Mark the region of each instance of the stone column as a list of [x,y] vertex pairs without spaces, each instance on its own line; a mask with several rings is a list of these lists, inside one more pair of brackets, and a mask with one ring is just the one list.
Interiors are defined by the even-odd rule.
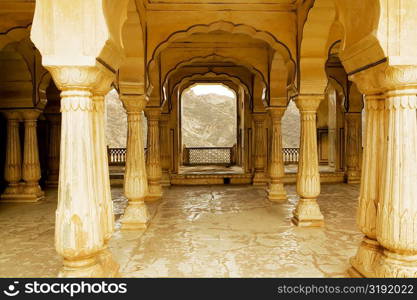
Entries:
[[317,128],[316,124],[317,112],[319,105],[323,98],[323,95],[299,95],[295,102],[300,112],[301,124],[300,149],[300,153],[297,176],[297,192],[300,198],[296,208],[294,211],[294,215],[292,220],[296,225],[304,227],[319,227],[324,225],[323,215],[321,214],[319,206],[316,200],[320,193],[320,178],[318,161],[317,136]]
[[382,151],[385,140],[385,122],[384,99],[383,95],[379,94],[368,94],[365,101],[366,117],[366,138],[364,147],[363,172],[361,182],[359,201],[357,216],[357,223],[364,236],[357,252],[356,256],[351,259],[352,268],[349,269],[350,275],[354,277],[376,277],[374,265],[381,252],[381,247],[377,241],[376,232],[376,215],[378,204],[382,195],[380,189],[382,183],[383,151]]
[[37,119],[41,112],[38,110],[35,109],[31,110],[22,110],[22,116],[24,120],[25,129],[24,146],[23,162],[22,171],[22,177],[25,182],[23,190],[23,193],[28,200],[35,202],[40,200],[45,196],[39,185],[39,181],[41,177],[41,173],[40,166],[38,145],[37,134],[36,125],[37,127]]
[[417,138],[417,121],[416,117],[417,99],[417,67],[407,67],[389,67],[384,70],[383,78],[387,81],[388,88],[385,94],[386,126],[387,125],[386,133],[382,178],[382,193],[377,210],[376,228],[377,240],[385,248],[376,267],[376,276],[381,277],[417,277]]
[[19,200],[18,196],[20,193],[20,186],[19,184],[22,178],[21,173],[21,150],[19,132],[19,124],[21,117],[20,113],[16,111],[3,111],[3,113],[7,119],[7,133],[6,156],[4,173],[4,177],[8,184],[8,185],[1,197],[1,202],[18,202]]
[[103,253],[106,249],[105,241],[108,237],[109,228],[103,225],[109,220],[103,219],[105,208],[103,198],[107,191],[101,193],[97,190],[104,187],[102,180],[109,174],[104,174],[103,166],[99,165],[99,159],[105,150],[97,140],[98,136],[96,132],[98,123],[95,117],[95,108],[92,91],[97,83],[109,86],[114,75],[102,67],[53,67],[49,68],[54,79],[61,91],[61,111],[62,115],[60,159],[60,172],[58,190],[58,203],[56,212],[55,243],[57,252],[64,257],[62,270],[58,276],[63,277],[106,277],[112,275],[111,271],[112,267],[105,264],[109,260],[103,259]]
[[161,156],[161,164],[162,172],[161,185],[164,186],[170,186],[170,176],[169,172],[170,166],[170,149],[169,144],[170,146],[169,137],[169,129],[168,124],[169,118],[169,114],[161,114],[161,118],[159,122],[160,128],[160,134]]
[[254,166],[255,172],[253,180],[253,185],[266,185],[268,181],[265,173],[266,153],[266,141],[265,118],[266,114],[262,113],[252,114],[254,125],[254,148],[253,146],[254,152]]
[[269,169],[270,173],[270,181],[268,195],[268,200],[273,201],[281,202],[287,200],[287,195],[282,180],[284,176],[284,168],[282,148],[282,144],[281,123],[282,117],[287,107],[269,107],[268,111],[271,117],[272,123],[272,136],[271,159],[271,164]]
[[146,170],[144,150],[143,140],[142,119],[142,113],[147,101],[143,95],[123,95],[121,98],[125,109],[127,112],[128,125],[127,142],[127,152],[124,181],[124,192],[129,201],[126,209],[121,221],[122,225],[122,229],[134,230],[139,229],[145,229],[149,220],[147,208],[144,202],[148,192],[148,184]]
[[349,112],[345,114],[347,136],[346,155],[347,177],[347,182],[350,184],[360,183],[361,172],[360,165],[361,141],[361,112]]
[[147,197],[146,196],[146,201],[152,201],[159,200],[162,196],[162,191],[161,180],[162,174],[160,158],[159,127],[159,121],[161,113],[160,108],[147,108],[145,112],[148,122],[148,139],[147,146],[148,144],[146,160],[147,164],[148,183],[149,193]]
[[47,114],[46,117],[49,122],[50,127],[50,131],[48,161],[48,175],[46,183],[49,187],[58,187],[59,169],[60,142],[61,126],[61,114]]
[[111,193],[108,158],[107,153],[107,145],[105,135],[105,99],[104,99],[107,89],[103,91],[94,91],[92,99],[93,109],[92,114],[94,150],[94,158],[97,172],[96,193],[98,200],[101,218],[100,220],[103,233],[103,248],[98,257],[100,262],[107,277],[119,277],[119,265],[113,260],[112,255],[108,248],[109,241],[114,231],[114,224],[113,205]]

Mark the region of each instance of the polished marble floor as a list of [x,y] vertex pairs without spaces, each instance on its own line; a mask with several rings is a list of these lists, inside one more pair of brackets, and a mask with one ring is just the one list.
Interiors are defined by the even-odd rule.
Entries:
[[[358,191],[358,185],[331,184],[323,185],[319,202],[326,221],[326,227],[318,229],[297,228],[290,223],[291,214],[297,200],[294,184],[287,186],[289,202],[281,204],[272,203],[265,199],[265,192],[261,189],[248,186],[176,186],[166,189],[163,200],[149,205],[152,221],[146,231],[121,232],[119,222],[110,246],[115,258],[119,263],[122,276],[129,277],[343,277],[349,265],[348,260],[355,252],[361,236],[355,225],[355,219]],[[46,201],[38,204],[0,204],[0,277],[55,277],[62,261],[54,249],[54,211],[56,207],[56,190],[46,190]],[[120,187],[112,189],[117,221],[123,212],[126,202]]]

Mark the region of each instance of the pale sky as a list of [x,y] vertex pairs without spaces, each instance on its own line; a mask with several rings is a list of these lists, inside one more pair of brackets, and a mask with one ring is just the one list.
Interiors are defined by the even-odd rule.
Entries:
[[191,89],[196,95],[209,94],[213,93],[223,95],[234,98],[235,94],[230,90],[222,85],[218,84],[206,84],[204,85],[200,84],[191,88]]

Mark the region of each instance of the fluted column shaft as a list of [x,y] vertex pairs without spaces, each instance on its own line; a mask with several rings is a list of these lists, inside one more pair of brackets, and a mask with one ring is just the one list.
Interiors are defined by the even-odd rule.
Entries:
[[357,223],[360,229],[365,234],[357,252],[356,256],[351,259],[351,263],[353,267],[349,271],[352,276],[357,276],[376,277],[375,273],[374,264],[377,259],[381,249],[376,239],[376,213],[379,201],[382,195],[380,189],[382,182],[383,155],[382,146],[385,141],[385,121],[384,98],[382,94],[367,95],[365,99],[366,133],[366,138],[364,146],[364,153],[358,210],[357,215]]
[[148,184],[146,170],[144,150],[143,139],[142,118],[143,110],[146,105],[146,100],[144,95],[130,95],[128,96],[122,96],[122,101],[127,113],[128,124],[127,143],[127,151],[125,172],[124,181],[124,191],[125,195],[128,199],[128,205],[122,218],[122,229],[146,229],[149,218],[147,208],[144,202],[148,192]]
[[359,183],[361,174],[360,164],[361,142],[361,121],[362,121],[360,112],[353,112],[347,113],[345,115],[347,134],[346,156],[347,174],[347,180],[349,184],[355,183]]
[[40,115],[40,111],[36,110],[26,110],[21,113],[24,119],[25,130],[24,145],[23,163],[22,172],[22,177],[25,182],[23,193],[26,194],[31,195],[38,200],[43,198],[43,193],[39,185],[39,181],[41,177],[41,173],[39,157],[39,153],[36,126],[37,128],[37,119]]
[[272,123],[272,132],[271,155],[271,164],[269,170],[270,174],[270,181],[268,193],[268,199],[271,201],[277,201],[279,202],[287,200],[287,195],[283,184],[284,170],[282,147],[281,121],[285,111],[287,107],[269,107],[268,111],[271,117]]
[[61,106],[62,118],[61,137],[60,170],[58,193],[58,205],[56,213],[55,241],[57,252],[64,257],[64,267],[59,276],[68,277],[89,277],[104,276],[104,271],[97,257],[104,247],[104,233],[102,225],[100,203],[97,193],[97,165],[96,167],[93,121],[93,106],[92,93],[87,89],[69,87],[61,92]]
[[361,181],[361,192],[359,200],[358,223],[365,236],[356,255],[351,261],[353,267],[351,274],[356,276],[377,277],[417,277],[417,232],[416,228],[417,220],[417,120],[416,116],[417,100],[417,66],[392,66],[385,63],[352,75],[351,79],[355,82],[362,93],[366,95],[367,119],[366,140],[364,152],[363,173]]
[[317,112],[319,105],[323,98],[323,95],[299,95],[296,101],[297,106],[300,111],[301,117],[300,155],[298,166],[297,179],[297,192],[300,198],[294,213],[293,221],[296,225],[306,227],[318,227],[324,225],[323,216],[320,211],[319,205],[316,200],[320,193],[320,178],[318,161],[317,136],[317,128],[316,124]]
[[266,152],[266,139],[267,141],[265,126],[265,118],[266,114],[262,113],[258,113],[256,114],[252,114],[255,129],[254,134],[255,134],[254,139],[254,164],[255,172],[253,180],[253,185],[264,185],[268,182],[265,174]]
[[170,186],[170,175],[169,173],[170,165],[169,132],[168,122],[169,120],[169,114],[161,114],[161,118],[159,122],[160,128],[160,134],[161,156],[161,161],[162,175],[161,182],[162,186]]
[[59,169],[59,161],[60,145],[61,123],[61,114],[50,114],[46,116],[49,121],[50,126],[49,141],[48,164],[48,172],[47,185],[51,187],[55,187],[58,185]]
[[19,193],[19,183],[22,178],[21,171],[22,164],[21,159],[21,150],[19,132],[19,124],[21,116],[18,112],[7,111],[3,112],[7,119],[7,133],[6,156],[4,173],[4,177],[8,184],[1,198],[4,201],[12,200],[9,198]]
[[[103,66],[98,65],[93,67],[61,66],[48,68],[57,86],[61,91],[61,127],[60,170],[58,188],[58,203],[56,213],[55,236],[55,246],[58,253],[63,256],[63,267],[59,273],[59,277],[109,277],[117,275],[117,266],[112,259],[106,244],[112,232],[112,220],[113,214],[109,197],[109,190],[108,167],[105,159],[106,151],[104,144],[104,131],[102,109],[103,94],[109,89],[115,75]],[[94,101],[92,93],[97,93]]]
[[119,265],[113,260],[112,255],[108,249],[108,243],[114,231],[114,222],[113,205],[111,193],[108,158],[107,153],[107,145],[105,135],[105,122],[104,118],[105,114],[105,95],[107,88],[103,91],[94,91],[92,99],[93,108],[92,113],[93,128],[94,150],[94,156],[97,174],[96,193],[98,200],[101,218],[100,217],[103,234],[103,249],[99,254],[99,260],[107,277],[115,277],[119,276]]
[[[376,267],[376,276],[381,277],[417,277],[417,156],[417,121],[416,117],[417,99],[417,80],[410,86],[403,87],[399,86],[395,89],[391,89],[385,93],[385,106],[387,122],[382,181],[382,196],[377,209],[376,228],[377,240],[383,246],[384,250]],[[399,75],[395,69],[394,77],[397,84],[403,80],[416,79],[417,68],[404,70]]]
[[160,146],[159,121],[161,113],[160,108],[147,108],[145,112],[148,122],[148,144],[147,155],[146,159],[147,165],[148,183],[149,193],[146,199],[148,201],[152,201],[160,199],[162,196],[162,191],[161,180],[162,174],[161,165]]

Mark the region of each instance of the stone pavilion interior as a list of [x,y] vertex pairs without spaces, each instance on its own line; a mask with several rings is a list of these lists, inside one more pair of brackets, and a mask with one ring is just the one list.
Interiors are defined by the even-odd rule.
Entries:
[[[0,5],[0,277],[401,277],[417,277],[417,61],[417,2],[411,0],[128,0],[4,0]],[[189,101],[185,94],[199,86],[209,89],[219,86],[231,92],[233,122],[223,124],[224,105],[208,106]],[[185,137],[199,127],[188,119],[198,113],[205,118],[204,136],[216,136],[227,132],[233,134],[233,143],[200,145]],[[106,129],[123,118],[126,124],[121,130],[126,138],[124,146],[110,146]],[[122,117],[109,117],[108,106],[110,94],[122,111]]]

